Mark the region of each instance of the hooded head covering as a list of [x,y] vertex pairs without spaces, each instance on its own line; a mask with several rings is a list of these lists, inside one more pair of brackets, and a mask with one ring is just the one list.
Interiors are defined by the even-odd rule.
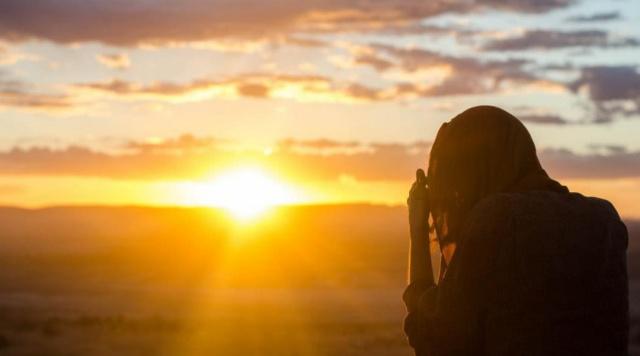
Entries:
[[430,197],[434,224],[441,242],[455,241],[455,232],[473,206],[482,199],[495,193],[540,190],[567,192],[568,189],[549,177],[539,162],[533,140],[524,125],[515,117],[502,109],[491,106],[476,106],[465,111],[441,126],[431,150],[429,161],[427,181],[430,189]]

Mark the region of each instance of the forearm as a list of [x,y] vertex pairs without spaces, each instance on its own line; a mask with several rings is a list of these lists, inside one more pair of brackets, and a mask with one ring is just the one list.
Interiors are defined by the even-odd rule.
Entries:
[[[407,202],[408,206],[410,235],[408,279],[410,284],[410,288],[420,286],[420,290],[433,286],[433,277],[429,247],[429,227],[428,218],[430,214],[429,199],[429,195],[423,170],[418,169],[416,173],[416,182],[412,185]],[[408,310],[413,308],[408,303]]]
[[434,283],[431,265],[431,258],[429,250],[429,244],[428,237],[415,238],[412,236],[410,243],[409,266],[409,283],[420,282],[429,285]]

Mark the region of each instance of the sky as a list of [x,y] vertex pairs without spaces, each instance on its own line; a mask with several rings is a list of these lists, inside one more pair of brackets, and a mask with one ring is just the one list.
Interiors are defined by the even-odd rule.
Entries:
[[640,1],[552,0],[471,1],[341,0],[186,0],[182,1],[66,0],[2,0],[0,8],[0,204],[27,207],[59,205],[201,205],[214,200],[218,190],[206,188],[239,172],[258,171],[295,195],[297,203],[403,203],[415,168],[424,166],[431,143],[440,125],[471,105],[498,105],[520,118],[533,135],[542,162],[548,173],[572,190],[612,200],[623,217],[640,218],[640,25]]

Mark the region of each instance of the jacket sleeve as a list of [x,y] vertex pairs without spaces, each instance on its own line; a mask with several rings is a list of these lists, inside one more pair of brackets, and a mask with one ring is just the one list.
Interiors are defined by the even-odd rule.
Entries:
[[472,224],[461,232],[461,242],[450,264],[444,279],[438,286],[428,286],[415,283],[408,286],[403,296],[408,312],[403,326],[410,344],[416,351],[416,355],[443,356],[474,355],[482,351],[484,336],[484,323],[488,295],[492,288],[492,281],[496,279],[495,253],[504,233],[504,225],[487,229],[485,224]]
[[[410,344],[415,350],[417,356],[457,356],[476,354],[482,347],[484,312],[483,304],[484,294],[483,288],[480,283],[473,283],[467,278],[481,278],[473,268],[459,259],[452,261],[448,274],[438,287],[432,286],[427,287],[413,284],[408,286],[403,295],[408,312],[404,322],[404,330]],[[466,278],[465,282],[459,278]]]
[[407,337],[409,343],[416,351],[416,355],[426,355],[427,343],[431,339],[430,334],[432,334],[431,325],[433,322],[432,318],[428,317],[430,311],[436,310],[436,298],[438,290],[436,286],[418,282],[412,282],[405,290],[403,294],[403,300],[408,312],[404,321],[404,331]]

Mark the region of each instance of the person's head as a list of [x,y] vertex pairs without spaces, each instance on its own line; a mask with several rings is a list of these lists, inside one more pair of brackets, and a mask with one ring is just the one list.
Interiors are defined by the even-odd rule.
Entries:
[[428,180],[433,218],[438,235],[442,243],[456,240],[456,230],[460,227],[469,211],[483,198],[496,193],[535,190],[545,190],[566,191],[566,188],[548,177],[537,158],[535,145],[525,126],[515,117],[502,109],[491,106],[477,106],[464,111],[448,122],[442,125],[432,146],[428,166]]

